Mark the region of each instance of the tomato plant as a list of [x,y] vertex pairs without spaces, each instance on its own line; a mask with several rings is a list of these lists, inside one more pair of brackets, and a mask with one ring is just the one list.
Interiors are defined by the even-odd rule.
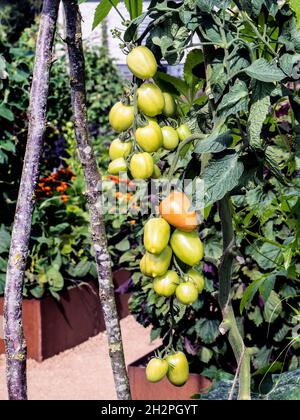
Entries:
[[[148,115],[155,115],[162,132],[162,144],[152,152],[155,164],[159,166],[162,177],[181,182],[180,186],[164,198],[158,194],[159,215],[171,226],[170,244],[173,254],[163,273],[151,283],[155,292],[169,299],[165,309],[174,321],[174,306],[180,309],[180,304],[196,306],[201,293],[206,285],[200,270],[202,259],[217,269],[218,300],[222,321],[217,330],[227,335],[236,358],[236,374],[239,378],[239,399],[250,399],[250,369],[256,358],[239,328],[232,299],[233,293],[239,294],[241,315],[257,291],[263,297],[266,320],[271,318],[269,311],[273,304],[278,308],[282,304],[274,289],[274,279],[283,273],[278,264],[293,278],[299,277],[299,271],[295,266],[298,257],[299,237],[295,226],[291,243],[276,236],[276,222],[262,228],[267,242],[252,254],[261,262],[268,259],[275,271],[258,277],[244,292],[240,279],[235,277],[236,264],[244,258],[240,251],[241,238],[247,238],[249,247],[263,239],[260,231],[253,232],[247,227],[255,214],[250,211],[240,220],[234,207],[246,197],[247,204],[254,205],[257,189],[261,188],[265,192],[274,185],[275,180],[284,187],[290,186],[299,193],[299,183],[295,177],[299,170],[298,154],[299,110],[299,96],[296,82],[299,78],[299,15],[293,1],[214,1],[209,0],[172,2],[154,0],[145,14],[133,19],[123,34],[124,50],[129,54],[146,39],[146,45],[154,54],[157,61],[165,60],[170,64],[178,64],[185,55],[183,76],[178,78],[156,69],[152,75],[152,85],[159,88],[164,98],[164,105],[158,113],[157,97],[151,101],[154,109],[150,111],[137,102],[142,81],[134,78],[130,95],[133,99],[135,126],[132,131],[135,137],[137,127],[144,125]],[[212,211],[217,212],[216,224],[220,222],[223,243],[218,253],[212,259],[198,235],[207,236],[205,225]],[[288,101],[291,112],[291,118],[285,131],[279,126],[276,110]],[[142,261],[141,270],[144,275],[154,277],[154,254],[147,252]],[[180,277],[177,286],[162,292],[161,276],[166,281],[171,270]],[[165,333],[166,352],[172,352],[166,338],[174,339],[174,323],[170,321],[170,329]],[[147,28],[138,36],[136,31],[146,17],[150,19]],[[282,147],[278,147],[278,136],[288,149],[287,161],[282,156]],[[146,147],[135,139],[135,147],[139,152]],[[202,197],[197,196],[197,181],[201,181]],[[185,180],[189,181],[187,191],[181,191]],[[152,268],[146,269],[147,258]],[[177,31],[168,30],[176,25]],[[292,205],[297,207],[297,199]],[[250,272],[251,266],[244,269]]]

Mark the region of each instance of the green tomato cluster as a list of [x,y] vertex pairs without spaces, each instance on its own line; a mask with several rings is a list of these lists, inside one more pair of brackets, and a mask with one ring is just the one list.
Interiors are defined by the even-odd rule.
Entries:
[[[196,270],[192,266],[199,264],[203,257],[203,245],[196,230],[188,232],[182,230],[176,229],[171,234],[171,227],[167,221],[161,217],[148,219],[144,227],[144,233],[143,240],[146,251],[140,262],[140,270],[145,275],[154,278],[153,283],[153,289],[159,296],[169,297],[175,294],[179,302],[186,305],[194,304],[204,287],[204,279],[201,273]],[[170,269],[173,253],[181,261],[190,267],[180,280],[180,278],[175,269]]]
[[[127,56],[127,64],[132,74],[143,81],[143,82],[137,90],[135,95],[129,94],[126,100],[117,102],[111,109],[109,113],[109,121],[113,129],[119,133],[130,132],[131,137],[128,141],[123,141],[118,138],[112,142],[109,151],[111,162],[108,168],[108,172],[112,175],[117,175],[122,172],[127,172],[128,170],[133,178],[138,179],[159,178],[161,175],[158,165],[155,164],[152,154],[163,148],[167,150],[172,151],[176,149],[180,141],[184,140],[191,135],[189,128],[184,124],[180,124],[176,129],[170,125],[165,123],[167,118],[172,118],[176,117],[177,106],[174,98],[170,93],[162,91],[153,81],[149,80],[154,77],[157,71],[157,62],[152,52],[146,46],[138,46],[131,51]],[[136,96],[136,106],[140,114],[144,115],[145,121],[138,125],[135,121],[135,108],[132,102],[134,96]],[[158,123],[157,116],[162,120]]]
[[189,365],[186,357],[183,352],[175,352],[168,354],[165,358],[156,357],[152,358],[148,363],[146,369],[146,376],[148,381],[154,383],[161,381],[166,376],[170,383],[176,386],[183,386],[187,381],[189,377]]

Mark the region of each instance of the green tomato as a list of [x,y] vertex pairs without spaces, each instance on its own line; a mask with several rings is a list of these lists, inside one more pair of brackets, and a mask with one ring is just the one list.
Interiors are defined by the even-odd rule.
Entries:
[[159,165],[154,164],[154,168],[151,178],[155,179],[159,179],[161,176],[161,172],[158,166]]
[[140,261],[140,269],[143,274],[150,277],[155,277],[164,275],[168,270],[171,261],[172,255],[172,249],[168,246],[159,254],[152,254],[147,251]]
[[113,140],[110,146],[109,151],[109,155],[111,160],[114,160],[118,158],[124,158],[128,157],[131,152],[132,148],[132,141],[124,142],[117,138],[118,139]]
[[176,229],[173,233],[171,237],[170,244],[174,253],[181,261],[190,266],[197,265],[203,257],[203,245],[199,237],[197,229],[190,232],[188,232]]
[[186,281],[190,281],[194,283],[197,288],[199,294],[200,293],[203,291],[205,283],[204,278],[200,272],[193,268],[192,268],[188,270],[185,277]]
[[126,162],[124,158],[118,158],[110,162],[110,163],[108,167],[108,173],[112,175],[116,175],[122,172],[126,172],[127,170],[127,166]]
[[176,113],[176,103],[172,95],[166,92],[163,92],[164,99],[165,103],[162,113],[167,117],[171,117],[175,115]]
[[145,153],[138,153],[133,155],[130,161],[130,171],[133,178],[138,179],[145,179],[150,178],[152,174],[154,169],[154,164],[152,156],[148,153],[144,152]]
[[170,236],[170,226],[164,219],[160,218],[152,218],[145,223],[144,230],[144,245],[147,251],[151,253],[158,254],[164,250],[168,244]]
[[146,377],[149,382],[155,383],[161,381],[166,375],[168,371],[169,366],[167,361],[163,359],[155,357],[150,360],[147,365],[146,370]]
[[143,80],[153,77],[156,73],[157,69],[157,63],[155,58],[151,50],[144,46],[138,46],[131,51],[127,56],[127,64],[131,72],[137,77]]
[[190,305],[194,303],[198,298],[198,293],[199,295],[196,285],[193,283],[195,282],[187,281],[179,284],[176,289],[175,293],[177,298],[179,302],[185,305]]
[[179,138],[177,133],[175,129],[170,126],[165,126],[160,130],[162,131],[163,139],[163,147],[168,150],[173,150],[178,147],[179,142]]
[[132,126],[134,119],[134,107],[129,105],[125,105],[121,102],[117,102],[111,109],[109,113],[109,121],[113,129],[118,132],[126,131],[128,129]]
[[136,139],[137,143],[141,146],[143,150],[150,153],[155,152],[161,147],[163,143],[163,139],[162,132],[160,127],[157,123],[153,121],[149,121],[149,122],[146,126],[140,127],[136,130]]
[[183,386],[187,381],[189,377],[189,365],[186,357],[183,352],[177,352],[167,356],[165,360],[166,360],[169,366],[168,373],[167,371],[167,376],[169,380],[173,385],[178,386]]
[[175,292],[177,286],[179,282],[179,278],[177,273],[172,270],[168,270],[163,276],[159,276],[155,278],[153,284],[153,288],[156,293],[161,296],[168,297],[172,296]]
[[177,131],[178,136],[180,141],[184,141],[185,140],[192,135],[191,131],[190,130],[186,124],[183,124],[179,126],[176,131]]
[[165,104],[164,99],[162,92],[158,86],[151,82],[147,82],[142,85],[137,91],[137,103],[138,107],[142,112],[148,116],[153,117],[162,113]]

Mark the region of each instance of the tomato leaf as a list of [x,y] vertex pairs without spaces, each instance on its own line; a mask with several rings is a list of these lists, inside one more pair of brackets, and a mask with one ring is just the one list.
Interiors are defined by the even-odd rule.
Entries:
[[299,29],[300,25],[300,4],[299,0],[289,0],[289,3],[292,9],[295,13],[297,22],[297,26]]
[[193,49],[195,50],[190,51],[186,58],[186,60],[184,66],[184,77],[187,84],[192,87],[199,78],[194,72],[196,67],[203,63],[204,59],[202,50],[198,49]]
[[244,169],[244,165],[239,159],[238,155],[234,153],[230,153],[218,159],[212,159],[204,170],[202,176],[204,183],[204,201],[205,207],[221,199],[229,192],[237,186]]
[[101,0],[101,1],[97,7],[95,12],[93,24],[92,28],[94,29],[103,21],[110,11],[113,6],[117,6],[120,0]]
[[232,143],[232,137],[229,132],[225,133],[213,133],[206,138],[198,142],[194,150],[195,153],[218,153],[230,147]]
[[262,58],[255,61],[248,67],[244,70],[246,74],[252,78],[265,82],[273,82],[280,81],[286,78],[285,74],[277,65],[275,61],[268,62],[263,58]]
[[142,3],[143,3],[142,0],[124,0],[125,5],[130,15],[130,19],[132,20],[136,18],[140,15],[141,15],[143,6]]
[[186,82],[178,78],[162,72],[157,72],[156,76],[155,77],[155,81],[162,81],[172,85],[177,91],[179,93],[186,97],[190,96],[189,95],[189,87]]

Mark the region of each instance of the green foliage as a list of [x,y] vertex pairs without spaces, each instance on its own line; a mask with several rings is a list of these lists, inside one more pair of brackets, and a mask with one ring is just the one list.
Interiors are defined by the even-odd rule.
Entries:
[[[233,373],[235,364],[226,338],[220,335],[217,327],[222,319],[217,302],[218,281],[216,269],[222,255],[220,225],[215,203],[227,194],[232,195],[235,233],[238,239],[233,274],[233,304],[246,345],[253,352],[252,369],[260,376],[263,369],[274,362],[273,369],[294,369],[300,366],[299,342],[290,336],[298,321],[300,265],[299,254],[300,245],[299,125],[300,100],[297,88],[300,44],[300,33],[297,10],[286,1],[279,5],[275,0],[220,1],[206,0],[172,2],[153,0],[146,14],[132,21],[124,33],[124,41],[131,42],[133,33],[145,18],[149,19],[146,44],[155,53],[158,60],[163,59],[172,65],[179,62],[188,48],[194,48],[187,56],[182,79],[159,72],[154,80],[163,88],[179,98],[179,118],[190,126],[193,133],[206,134],[206,138],[197,141],[180,156],[176,169],[176,176],[183,180],[191,174],[204,181],[204,204],[196,201],[196,209],[202,210],[205,217],[205,228],[200,232],[205,244],[205,257],[202,267],[205,277],[205,291],[194,305],[184,310],[176,304],[174,317],[176,321],[173,343],[178,350],[186,350],[195,369],[213,377],[222,369]],[[167,344],[169,337],[170,302],[166,299],[156,296],[148,279],[135,272],[133,279],[137,287],[131,302],[131,311],[144,326],[152,325],[152,337],[160,336]],[[131,266],[138,268],[132,254],[128,254]],[[168,164],[174,159],[174,154],[169,153]]]
[[[41,171],[41,177],[37,190],[38,199],[33,218],[33,225],[24,291],[24,295],[39,298],[49,292],[58,299],[60,291],[66,287],[84,279],[96,278],[96,271],[91,248],[88,217],[84,196],[84,182],[75,145],[73,126],[71,122],[70,90],[65,55],[60,54],[61,42],[57,39],[58,49],[52,69],[48,103],[48,121],[45,139],[45,150]],[[37,24],[24,31],[20,39],[13,45],[6,44],[6,50],[4,56],[0,58],[0,184],[0,233],[3,243],[0,253],[0,294],[3,293],[6,263],[8,255],[8,240],[4,241],[4,234],[7,240],[13,218],[27,135],[27,112],[37,30]],[[108,142],[112,136],[108,122],[108,111],[122,90],[121,80],[117,70],[105,49],[99,48],[85,47],[86,63],[86,76],[88,115],[97,158],[101,168],[106,167],[108,158]],[[111,230],[110,239],[116,233]],[[57,187],[62,188],[62,192],[57,191]],[[46,191],[45,186],[51,190]]]
[[[268,388],[268,392],[253,393],[251,397],[254,400],[300,400],[300,370],[296,370],[291,372],[286,372],[281,374],[269,375]],[[232,380],[223,380],[216,383],[208,393],[196,396],[202,400],[228,400],[233,382]]]

